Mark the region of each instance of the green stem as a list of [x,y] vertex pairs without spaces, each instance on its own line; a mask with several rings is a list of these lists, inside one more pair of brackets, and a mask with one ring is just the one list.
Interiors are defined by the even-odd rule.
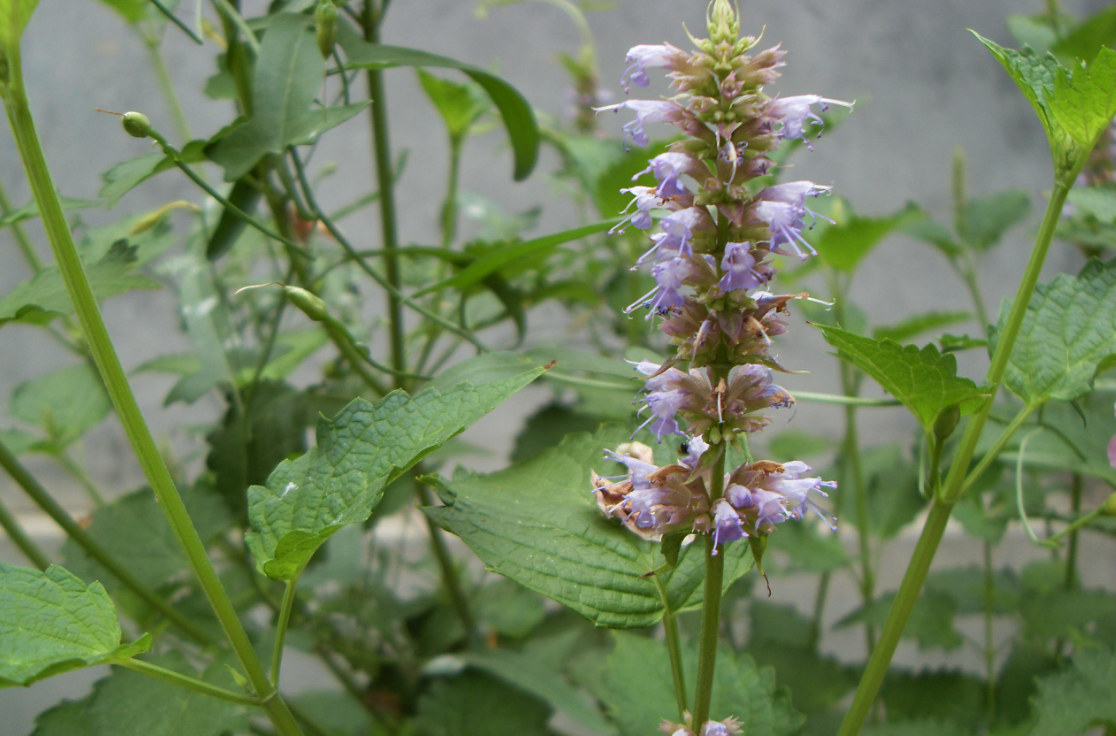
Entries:
[[996,675],[995,668],[996,649],[993,632],[994,602],[995,586],[991,542],[987,538],[983,542],[984,612],[984,650],[986,673],[988,718],[991,723],[995,722]]
[[[32,563],[41,570],[45,570],[51,563],[49,559],[41,549],[25,531],[14,516],[1,501],[0,504],[0,527],[4,530],[15,545]],[[6,451],[0,448],[0,452]]]
[[[401,282],[398,257],[395,250],[398,246],[394,192],[394,179],[392,168],[386,110],[386,100],[382,70],[369,69],[367,73],[369,97],[372,101],[370,111],[374,154],[379,192],[380,215],[384,266],[387,281],[392,288],[387,295],[388,320],[390,329],[391,363],[394,370],[402,372],[406,371],[402,305],[398,295]],[[379,19],[372,0],[364,0],[363,11],[364,37],[369,43],[380,44]],[[405,383],[398,380],[397,386],[404,387]]]
[[652,579],[657,587],[664,609],[663,623],[665,636],[671,668],[676,700],[680,719],[684,721],[688,707],[679,631],[676,614],[670,607],[665,587],[658,575],[653,575]]
[[982,407],[968,423],[940,494],[936,497],[914,553],[877,645],[862,676],[852,703],[842,723],[838,736],[856,736],[868,715],[914,605],[946,526],[951,510],[962,490],[976,446],[990,412],[1032,294],[1039,278],[1044,261],[1070,187],[1060,176],[1056,180],[1040,230],[992,360],[986,382],[991,388],[991,394]]
[[0,465],[24,491],[32,501],[58,524],[74,542],[80,546],[88,555],[153,608],[159,611],[197,641],[211,644],[210,638],[167,602],[143,583],[88,534],[25,468],[4,444],[0,442]]
[[[1078,531],[1078,527],[1069,532],[1069,537],[1066,562],[1064,588],[1068,591],[1073,590],[1077,584]],[[1071,494],[1071,510],[1075,516],[1080,513],[1083,489],[1083,476],[1079,473],[1074,473],[1072,477]]]
[[[468,599],[461,585],[454,560],[448,549],[442,529],[435,524],[432,519],[424,515],[430,538],[432,548],[439,566],[443,583],[457,614],[471,639],[476,631],[476,621],[471,610]],[[422,473],[421,464],[416,466],[414,472],[416,492],[422,506],[434,506],[434,499],[429,488],[417,479]]]
[[[705,541],[705,573],[697,677],[692,726],[695,733],[700,733],[702,725],[709,719],[720,627],[720,613],[723,583],[724,565],[723,544],[718,548],[711,533],[703,536]],[[711,472],[710,504],[723,496],[726,452],[712,446],[707,452],[718,452],[718,457]]]
[[903,405],[896,399],[873,399],[854,396],[845,396],[830,394],[795,391],[793,395],[796,401],[800,401],[858,407],[893,407]]
[[57,262],[89,346],[124,429],[148,481],[162,509],[248,677],[273,723],[283,736],[302,734],[280,695],[271,688],[263,668],[183,503],[140,410],[105,325],[76,248],[41,147],[22,80],[19,53],[9,53],[10,83],[3,91],[11,131],[15,138]]
[[[43,264],[36,253],[32,244],[21,224],[14,221],[9,227],[11,228],[16,244],[32,272],[37,273],[43,268]],[[0,185],[0,216],[7,216],[13,209],[4,189]]]
[[[854,487],[857,524],[858,544],[861,566],[860,590],[864,607],[870,605],[873,599],[875,584],[871,556],[867,487],[864,477],[859,447],[858,430],[856,419],[856,407],[846,405],[846,443],[845,456]],[[867,654],[869,658],[875,646],[875,627],[870,623],[866,623],[865,628]]]
[[445,249],[451,245],[456,235],[457,223],[457,204],[462,140],[454,135],[450,137],[450,161],[446,195],[441,212],[441,228],[442,232],[441,247]]
[[958,496],[963,495],[972,485],[998,457],[1005,447],[1028,417],[1037,409],[1038,404],[1030,404],[1022,408],[1012,419],[1008,425],[977,464],[967,475],[962,485]]
[[144,39],[148,48],[154,74],[171,116],[176,132],[183,145],[192,139],[191,131],[179,98],[177,94],[167,68],[164,55],[162,54],[160,39],[153,36]]
[[288,627],[292,610],[295,600],[298,574],[293,579],[286,581],[278,619],[276,625],[276,631],[270,668],[270,680],[273,687],[277,688],[279,683],[280,671],[286,632]]
[[58,462],[77,480],[89,496],[95,506],[102,507],[106,505],[105,499],[86,472],[76,463],[71,459],[66,451],[63,450],[54,456]]
[[139,659],[129,658],[115,663],[121,666],[195,691],[218,699],[243,705],[258,706],[261,702],[253,697],[235,692],[210,684],[198,679]]
[[174,15],[175,14],[159,0],[150,0],[151,3],[171,22],[178,27],[199,45],[204,45],[203,39],[192,29]]
[[820,639],[823,615],[827,599],[828,589],[831,575],[829,571],[825,571],[820,575],[815,598],[815,605],[808,632],[807,647],[811,650],[816,650]]
[[361,355],[353,346],[346,331],[338,329],[337,325],[332,321],[328,321],[323,324],[331,340],[352,368],[369,387],[380,396],[384,396],[390,391],[379,379],[370,372],[364,363],[371,360]]

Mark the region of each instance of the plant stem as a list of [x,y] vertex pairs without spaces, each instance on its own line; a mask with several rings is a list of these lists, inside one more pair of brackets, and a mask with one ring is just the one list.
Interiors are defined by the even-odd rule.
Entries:
[[64,449],[54,456],[58,462],[76,479],[86,492],[96,507],[102,507],[106,505],[105,499],[84,469],[70,458],[67,452]]
[[[448,549],[442,529],[424,514],[424,518],[430,536],[431,546],[439,566],[444,586],[458,615],[462,622],[470,639],[476,631],[476,620],[472,613],[468,599],[461,585],[454,560]],[[429,488],[417,479],[423,472],[420,464],[415,466],[414,474],[416,493],[421,504],[425,506],[434,506],[434,499]]]
[[293,606],[295,599],[298,574],[293,579],[286,581],[284,593],[276,626],[276,632],[270,668],[270,680],[273,687],[278,687],[285,636],[288,627]]
[[857,407],[894,407],[903,405],[897,399],[875,399],[856,396],[844,396],[840,395],[809,392],[795,391],[793,396],[797,401],[801,401]]
[[115,663],[121,666],[195,691],[218,699],[243,705],[259,705],[260,701],[253,697],[231,691],[221,687],[210,684],[198,679],[139,659],[129,658]]
[[664,609],[663,623],[665,636],[671,668],[676,700],[680,719],[685,721],[685,714],[688,710],[687,698],[679,632],[676,614],[670,607],[665,589],[658,575],[653,575],[652,579],[659,593]]
[[[369,69],[367,75],[374,156],[378,183],[384,268],[386,279],[393,289],[387,293],[388,318],[390,329],[391,363],[394,370],[402,372],[406,371],[405,360],[404,329],[401,302],[397,295],[401,284],[397,252],[398,242],[394,196],[394,179],[390,154],[389,134],[387,124],[386,101],[382,70]],[[379,19],[372,0],[364,0],[363,11],[364,37],[369,43],[380,44]],[[397,386],[404,387],[406,382],[397,381]]]
[[992,553],[992,542],[986,538],[983,542],[984,612],[984,650],[987,686],[987,699],[988,719],[990,723],[995,723],[995,706],[996,688],[995,667],[996,649],[993,628],[995,586]]
[[55,521],[75,543],[79,545],[88,555],[153,608],[159,611],[197,641],[211,644],[210,638],[193,624],[163,598],[159,596],[122,565],[84,530],[1,442],[0,444],[0,465],[24,491],[34,503]]
[[[867,487],[864,477],[860,454],[856,416],[856,406],[845,406],[846,441],[845,458],[854,485],[855,511],[857,520],[858,546],[861,565],[860,591],[863,605],[868,606],[873,601],[875,584],[871,556]],[[875,646],[875,627],[867,622],[865,628],[867,654],[869,658]]]
[[967,475],[958,495],[963,495],[980,476],[996,459],[1026,419],[1037,409],[1037,405],[1028,405],[1020,409],[991,447],[982,457],[975,467]]
[[178,27],[199,45],[204,45],[203,40],[196,32],[175,16],[173,12],[168,8],[159,0],[150,0],[151,3],[171,22]]
[[[1078,528],[1073,528],[1069,535],[1065,574],[1064,587],[1067,591],[1073,590],[1077,584],[1078,532]],[[1071,494],[1071,509],[1074,516],[1080,513],[1083,488],[1083,476],[1079,473],[1074,473],[1072,477]]]
[[92,354],[136,456],[162,509],[248,677],[274,725],[283,736],[301,735],[301,731],[280,695],[271,687],[263,668],[183,503],[140,410],[105,325],[76,248],[41,147],[22,80],[18,50],[9,54],[10,83],[2,89],[11,130],[15,138],[57,262]]
[[[32,272],[37,273],[42,269],[43,265],[25,231],[19,222],[13,222],[10,226],[13,236],[20,251]],[[13,209],[4,189],[0,184],[0,216],[7,216]]]
[[[38,568],[45,571],[51,564],[49,559],[41,549],[25,531],[14,516],[1,501],[0,504],[0,525],[18,549]],[[6,451],[0,447],[0,452]]]
[[881,637],[863,674],[853,700],[838,732],[838,736],[855,736],[866,718],[885,675],[900,637],[912,610],[946,526],[952,508],[963,488],[976,446],[990,412],[1032,294],[1039,278],[1044,261],[1070,187],[1063,179],[1071,179],[1069,175],[1059,171],[1035,244],[990,365],[986,382],[991,388],[991,394],[982,407],[968,423],[940,494],[936,497],[894,603],[881,633]]
[[820,640],[823,614],[826,603],[831,573],[829,571],[821,572],[815,597],[815,603],[807,640],[807,649],[816,650]]
[[373,391],[380,396],[384,396],[390,391],[368,369],[365,364],[366,361],[353,346],[348,337],[331,322],[324,322],[323,324],[331,340],[348,362],[350,366]]
[[[699,656],[692,726],[695,733],[700,733],[702,725],[709,719],[719,635],[724,566],[723,545],[717,545],[712,534],[705,534],[705,572],[701,627],[699,639]],[[723,495],[726,452],[721,450],[711,472],[711,486],[709,496],[711,504]],[[712,447],[706,452],[717,452],[720,448]]]
[[457,202],[462,140],[456,136],[450,136],[450,142],[449,171],[447,181],[447,190],[441,213],[441,247],[445,249],[451,245],[456,235],[457,223]]

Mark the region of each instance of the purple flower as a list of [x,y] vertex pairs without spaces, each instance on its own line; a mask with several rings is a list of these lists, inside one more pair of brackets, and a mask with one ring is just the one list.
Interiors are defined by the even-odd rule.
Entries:
[[[629,471],[629,478],[636,490],[650,488],[650,483],[646,477],[659,468],[649,461],[634,457],[627,453],[621,455],[606,449],[605,458],[625,465]],[[631,444],[646,447],[637,443]]]
[[645,389],[650,392],[667,390],[670,385],[684,378],[685,374],[677,368],[668,368],[661,372],[661,365],[644,359],[638,363],[630,362],[638,372],[650,377],[645,381]]
[[650,270],[657,283],[656,287],[625,309],[625,313],[629,314],[641,305],[648,304],[647,300],[654,296],[654,300],[648,303],[652,310],[645,319],[650,319],[657,311],[671,307],[682,307],[685,303],[685,296],[678,291],[683,285],[683,281],[690,275],[690,266],[686,259],[678,257],[657,263]]
[[646,72],[647,68],[672,68],[687,56],[684,51],[668,43],[660,45],[638,45],[633,47],[628,51],[625,61],[629,65],[622,76],[621,82],[625,87],[625,92],[630,92],[628,81],[639,87],[648,87],[649,79]]
[[697,170],[700,163],[689,154],[678,152],[667,152],[650,159],[648,167],[634,176],[633,182],[645,173],[652,173],[658,182],[658,194],[663,197],[682,195],[690,193],[679,182],[678,177],[682,174],[690,173]]
[[687,400],[686,394],[679,389],[669,391],[655,392],[647,395],[644,399],[647,408],[651,409],[651,416],[633,432],[633,436],[646,426],[651,423],[650,431],[656,435],[657,440],[661,443],[663,434],[682,434],[678,424],[674,417],[678,410]]
[[727,243],[721,267],[725,274],[717,285],[725,292],[742,289],[759,288],[765,281],[764,276],[755,269],[756,261],[750,252],[750,243]]
[[697,468],[702,455],[710,447],[701,436],[696,436],[685,441],[682,446],[682,451],[686,456],[680,460],[679,464],[691,469]]
[[835,104],[847,107],[851,110],[854,104],[838,100],[823,98],[817,95],[802,95],[773,100],[769,109],[769,113],[782,121],[781,138],[786,139],[801,139],[811,151],[812,147],[804,134],[803,126],[808,118],[824,129],[824,120],[812,112],[811,105],[820,105],[822,111],[828,110],[828,104]]
[[805,201],[807,196],[817,197],[821,194],[830,194],[832,186],[819,185],[808,181],[795,181],[768,187],[759,192],[756,196],[758,200],[781,202],[805,209]]
[[[726,499],[722,498],[714,502],[714,539],[715,545],[726,544],[748,536],[744,530],[742,521],[738,513]],[[716,547],[712,554],[717,554]]]
[[802,244],[808,250],[810,255],[817,255],[816,250],[801,236],[801,230],[805,225],[802,216],[806,211],[804,207],[798,207],[784,202],[770,201],[757,201],[752,211],[773,231],[770,243],[772,252],[785,253],[778,248],[784,244],[789,244],[798,258],[804,260],[808,257],[797,245]]
[[636,100],[629,100],[617,104],[596,108],[596,112],[609,111],[617,111],[623,107],[636,113],[636,119],[622,127],[626,134],[625,143],[630,137],[637,145],[645,146],[650,142],[645,130],[645,125],[653,123],[673,123],[679,121],[683,116],[682,108],[678,104],[668,101]]
[[634,198],[625,210],[625,212],[634,205],[637,211],[609,230],[610,234],[623,231],[625,225],[629,222],[638,229],[645,230],[649,229],[653,223],[651,212],[653,208],[662,206],[662,201],[660,196],[653,187],[639,186],[634,186],[629,188],[621,189],[620,193],[631,193]]
[[740,731],[740,722],[734,718],[729,717],[722,722],[714,721],[707,721],[703,726],[701,732],[701,736],[732,736]]

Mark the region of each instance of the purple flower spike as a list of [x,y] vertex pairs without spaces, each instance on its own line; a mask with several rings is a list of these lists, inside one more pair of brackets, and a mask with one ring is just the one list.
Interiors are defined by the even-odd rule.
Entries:
[[650,423],[652,432],[661,443],[663,434],[682,434],[678,424],[674,417],[680,407],[686,400],[686,395],[682,390],[675,390],[651,393],[645,397],[646,407],[651,409],[651,416],[633,432],[633,436]]
[[674,123],[683,117],[682,109],[678,104],[668,101],[636,100],[629,100],[619,103],[599,108],[595,108],[598,113],[604,111],[617,111],[622,108],[631,110],[636,113],[636,119],[622,127],[626,134],[624,141],[630,139],[640,146],[646,146],[649,142],[649,138],[645,130],[645,125],[653,123]]
[[629,65],[622,76],[621,82],[625,87],[625,93],[631,91],[628,82],[639,87],[648,87],[649,79],[646,72],[647,68],[668,68],[673,69],[678,62],[687,56],[684,51],[668,43],[659,45],[637,45],[628,51],[625,61]]
[[691,173],[697,170],[698,162],[689,154],[677,152],[667,152],[650,159],[648,168],[640,172],[633,178],[633,182],[644,174],[651,172],[658,182],[658,192],[661,197],[689,194],[688,190],[681,186],[678,177],[683,174]]
[[785,202],[767,201],[760,201],[755,204],[754,211],[758,217],[766,223],[772,231],[771,248],[772,252],[785,253],[778,248],[784,244],[788,244],[794,250],[794,255],[804,261],[808,256],[799,248],[798,244],[804,245],[810,255],[817,255],[816,250],[801,236],[801,230],[805,225],[802,216],[805,212],[805,208],[799,208]]
[[722,269],[725,274],[717,285],[725,292],[734,290],[758,288],[765,282],[763,275],[755,270],[756,261],[750,252],[750,245],[746,243],[728,243],[721,264]]
[[[683,285],[683,281],[690,275],[690,266],[686,259],[677,257],[655,264],[650,271],[657,283],[656,287],[628,306],[624,311],[628,314],[643,305],[650,306],[652,310],[645,319],[649,320],[654,314],[666,308],[679,307],[685,305],[685,296],[678,291]],[[656,297],[649,302],[652,296]]]
[[[726,544],[748,536],[744,529],[739,515],[730,503],[723,498],[717,500],[714,504],[714,540],[716,545]],[[712,554],[717,554],[716,548]]]
[[828,110],[828,104],[837,104],[852,109],[854,104],[838,100],[824,98],[818,95],[802,95],[773,100],[769,110],[771,115],[782,120],[781,138],[786,139],[801,139],[811,151],[812,147],[804,134],[804,125],[807,118],[824,129],[824,121],[810,109],[812,105],[820,105],[822,111]]
[[651,212],[653,208],[662,206],[662,201],[660,196],[653,187],[639,186],[634,186],[629,188],[621,189],[620,193],[630,193],[634,198],[625,210],[630,209],[634,204],[636,212],[609,230],[610,234],[623,231],[628,222],[638,229],[645,230],[649,229],[653,223]]

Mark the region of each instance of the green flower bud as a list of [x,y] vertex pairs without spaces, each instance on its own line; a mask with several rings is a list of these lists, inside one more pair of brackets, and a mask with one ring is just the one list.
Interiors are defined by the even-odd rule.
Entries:
[[336,41],[338,12],[332,0],[320,0],[315,10],[316,38],[320,52],[324,58],[328,58],[331,54]]
[[152,129],[151,123],[148,117],[141,113],[132,111],[125,113],[122,117],[122,123],[125,131],[130,135],[137,138],[148,138]]
[[728,0],[714,0],[707,15],[709,39],[713,44],[728,43],[734,45],[739,36],[739,23],[737,11]]
[[1101,508],[1101,515],[1116,516],[1116,492],[1113,492],[1108,498]]
[[290,302],[298,308],[312,320],[320,322],[326,320],[329,316],[325,303],[321,298],[302,288],[294,286],[283,286]]
[[938,442],[942,442],[952,434],[958,424],[961,415],[959,406],[955,404],[943,410],[936,419],[934,426],[934,436]]

